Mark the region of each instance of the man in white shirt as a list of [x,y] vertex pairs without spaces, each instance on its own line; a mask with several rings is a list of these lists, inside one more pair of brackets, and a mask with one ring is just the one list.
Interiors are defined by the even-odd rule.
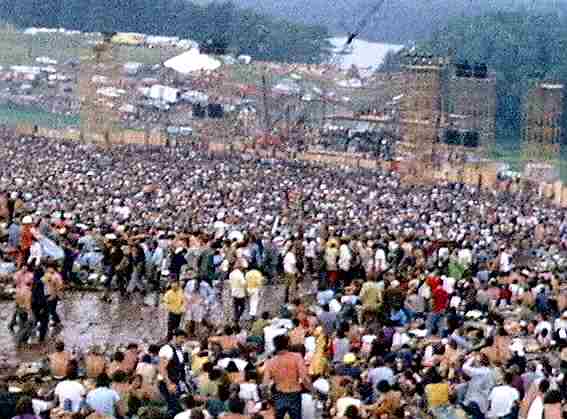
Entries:
[[501,419],[514,417],[517,411],[520,394],[516,388],[512,387],[513,375],[508,372],[504,376],[505,384],[503,385],[494,387],[491,392],[489,398],[489,410],[486,416],[489,418]]
[[499,258],[499,262],[500,272],[507,274],[511,271],[512,267],[511,263],[512,259],[512,257],[507,251],[505,246],[501,246],[501,252]]
[[471,266],[472,262],[472,252],[469,246],[467,246],[464,248],[459,250],[457,258],[459,263],[463,266],[467,268]]
[[346,241],[341,240],[342,244],[339,248],[339,259],[338,263],[341,273],[343,280],[348,280],[348,276],[350,272],[352,264],[352,259],[353,257],[351,249]]
[[183,349],[187,336],[184,331],[178,330],[174,332],[174,336],[171,342],[161,347],[158,354],[159,360],[158,388],[167,405],[169,415],[174,416],[180,412],[178,400],[180,395],[186,388],[185,356]]
[[552,323],[546,318],[548,317],[544,315],[540,315],[538,321],[539,319],[539,321],[535,328],[534,333],[536,336],[542,333],[543,330],[546,329],[550,335],[552,333],[553,329]]
[[283,260],[284,272],[286,282],[286,286],[285,301],[287,303],[296,296],[297,290],[297,277],[298,273],[297,260],[294,250],[292,246],[286,253]]
[[388,267],[387,259],[386,254],[383,248],[379,247],[376,250],[374,257],[374,264],[376,272],[381,273],[379,272],[384,272]]
[[76,413],[80,410],[86,391],[85,387],[78,381],[78,365],[76,360],[70,360],[68,364],[68,372],[65,380],[60,382],[55,388],[54,393],[59,403],[59,407],[63,409],[67,408],[71,412]]
[[303,243],[304,247],[304,251],[306,264],[305,269],[306,273],[311,274],[315,272],[315,262],[317,254],[318,243],[312,237],[308,237],[306,241]]
[[246,304],[246,281],[244,273],[240,269],[237,264],[237,267],[230,273],[229,278],[229,283],[231,292],[231,296],[233,301],[233,318],[234,322],[238,323],[241,317],[244,312]]

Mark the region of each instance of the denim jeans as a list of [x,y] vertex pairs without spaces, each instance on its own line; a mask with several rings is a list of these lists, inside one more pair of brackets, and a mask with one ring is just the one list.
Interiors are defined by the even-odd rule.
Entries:
[[286,413],[289,414],[289,419],[302,419],[302,397],[300,392],[286,393],[275,391],[274,390],[273,397],[275,404],[275,419],[284,419]]

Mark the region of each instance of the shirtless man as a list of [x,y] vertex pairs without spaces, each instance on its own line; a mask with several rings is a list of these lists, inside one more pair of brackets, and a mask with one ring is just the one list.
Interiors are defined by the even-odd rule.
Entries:
[[69,361],[73,358],[71,354],[65,350],[65,346],[62,341],[58,341],[55,346],[55,352],[49,356],[49,366],[51,374],[56,378],[64,378],[68,369]]
[[94,345],[87,354],[85,358],[85,365],[87,377],[90,379],[96,379],[101,373],[105,372],[106,366],[106,360],[103,354],[101,349],[96,345]]

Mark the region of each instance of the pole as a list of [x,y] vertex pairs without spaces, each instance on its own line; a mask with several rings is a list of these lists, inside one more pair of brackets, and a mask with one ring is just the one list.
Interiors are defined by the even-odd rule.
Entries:
[[290,137],[290,125],[291,115],[290,110],[290,106],[289,103],[286,107],[286,138],[289,143]]
[[265,136],[267,136],[270,130],[270,121],[268,104],[267,85],[266,73],[264,72],[262,75],[262,85],[263,95],[264,117],[264,122]]

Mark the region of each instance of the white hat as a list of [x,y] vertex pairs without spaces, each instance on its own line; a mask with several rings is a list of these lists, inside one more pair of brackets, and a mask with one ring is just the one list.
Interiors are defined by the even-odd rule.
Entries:
[[330,385],[329,383],[326,379],[322,378],[318,378],[313,384],[313,388],[322,394],[328,394],[330,390]]
[[110,233],[111,234],[106,234],[105,237],[107,240],[116,240],[117,238],[118,237],[114,234]]
[[33,221],[31,216],[27,215],[29,216],[25,216],[22,221],[22,225],[23,224],[25,225],[32,224]]

